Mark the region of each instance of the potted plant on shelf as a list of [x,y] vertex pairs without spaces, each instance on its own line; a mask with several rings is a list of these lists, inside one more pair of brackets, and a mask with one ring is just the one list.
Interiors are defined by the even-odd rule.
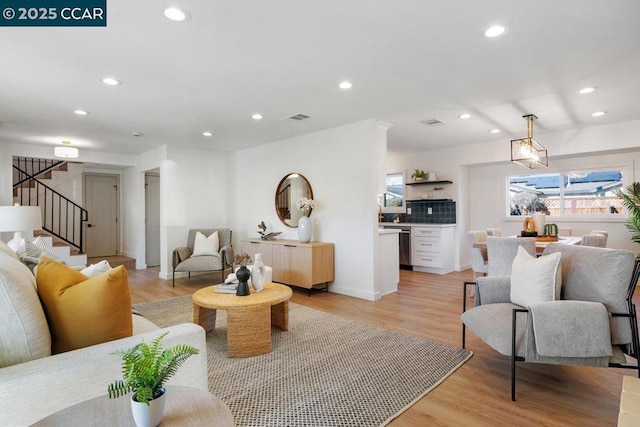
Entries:
[[428,173],[423,170],[419,169],[415,169],[411,176],[411,177],[415,182],[419,182],[426,181],[428,175],[426,174]]
[[149,344],[142,342],[130,349],[117,351],[113,354],[120,354],[122,358],[122,365],[123,379],[112,382],[108,387],[109,398],[116,398],[133,391],[131,402],[134,421],[138,427],[154,427],[159,424],[163,414],[166,395],[164,384],[176,373],[178,368],[192,355],[199,353],[199,349],[189,345],[177,345],[169,349],[163,350],[161,341],[169,332],[165,332],[157,337]]

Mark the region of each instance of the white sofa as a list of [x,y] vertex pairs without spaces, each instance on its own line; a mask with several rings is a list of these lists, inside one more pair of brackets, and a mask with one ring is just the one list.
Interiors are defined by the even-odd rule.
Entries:
[[134,315],[133,330],[134,336],[50,356],[51,338],[42,307],[39,302],[33,276],[4,243],[0,241],[0,426],[26,426],[74,404],[105,394],[109,383],[121,378],[121,358],[112,351],[129,348],[144,340],[148,342],[164,331],[171,331],[163,340],[163,345],[167,348],[177,344],[187,344],[200,348],[200,353],[189,358],[168,384],[189,386],[207,390],[207,361],[204,329],[194,324],[183,324],[161,329],[145,319]]

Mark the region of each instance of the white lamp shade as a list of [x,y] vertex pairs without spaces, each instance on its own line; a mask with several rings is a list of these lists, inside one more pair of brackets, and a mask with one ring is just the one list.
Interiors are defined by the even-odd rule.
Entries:
[[54,148],[54,153],[56,157],[67,158],[78,158],[79,153],[77,148],[72,147],[68,146],[59,146]]
[[0,231],[5,232],[28,231],[38,230],[42,229],[42,219],[40,206],[0,206]]

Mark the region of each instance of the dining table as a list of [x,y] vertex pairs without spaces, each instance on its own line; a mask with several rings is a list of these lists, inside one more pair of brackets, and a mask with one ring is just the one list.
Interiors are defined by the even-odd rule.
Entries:
[[[558,236],[558,240],[552,240],[548,238],[536,238],[536,253],[541,254],[544,250],[548,244],[557,243],[563,244],[574,245],[580,244],[582,240],[582,236]],[[485,240],[485,242],[477,242],[473,244],[473,247],[476,248],[486,249],[487,245]],[[519,236],[508,236],[514,238],[522,238]]]

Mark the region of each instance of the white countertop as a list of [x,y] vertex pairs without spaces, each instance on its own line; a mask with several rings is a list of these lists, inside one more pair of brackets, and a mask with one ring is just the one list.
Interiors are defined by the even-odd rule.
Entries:
[[379,227],[378,231],[378,235],[397,234],[398,234],[402,231],[398,229],[380,229]]
[[433,227],[440,228],[455,227],[457,224],[444,224],[422,223],[407,223],[379,222],[379,227],[393,226],[426,227]]

